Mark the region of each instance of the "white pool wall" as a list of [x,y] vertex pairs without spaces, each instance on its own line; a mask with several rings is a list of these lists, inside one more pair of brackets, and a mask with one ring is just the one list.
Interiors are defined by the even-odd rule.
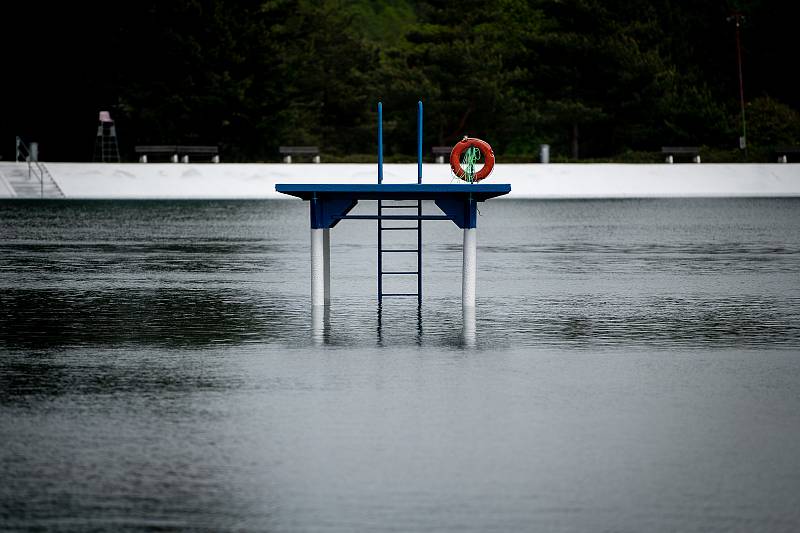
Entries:
[[[498,164],[493,173],[484,183],[510,183],[513,188],[509,198],[605,198],[689,197],[800,196],[800,164],[685,164]],[[275,192],[276,183],[376,183],[376,164],[195,164],[165,163],[161,164],[45,163],[67,198],[82,199],[253,199],[288,198]],[[384,183],[416,183],[417,164],[389,164],[384,166]],[[455,183],[447,164],[424,164],[423,183]],[[8,166],[22,163],[0,162],[0,198],[13,196],[2,176]]]

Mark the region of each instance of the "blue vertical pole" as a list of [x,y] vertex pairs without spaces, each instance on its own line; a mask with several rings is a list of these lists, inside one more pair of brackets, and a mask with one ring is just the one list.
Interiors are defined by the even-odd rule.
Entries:
[[418,183],[421,184],[422,182],[422,139],[423,117],[423,105],[421,101],[418,101],[418,130],[417,141],[418,169]]
[[378,183],[381,184],[383,179],[383,143],[382,120],[382,102],[378,102]]
[[[377,212],[378,216],[377,223],[377,285],[378,303],[382,302],[382,252],[382,202],[379,198],[377,202]],[[382,102],[378,102],[378,184],[381,184],[383,179],[383,143],[382,120]]]
[[[417,207],[417,274],[417,285],[418,307],[421,306],[422,300],[422,200],[418,200]],[[423,105],[421,101],[418,101],[418,130],[417,141],[418,169],[418,184],[422,184],[422,138],[423,116]]]

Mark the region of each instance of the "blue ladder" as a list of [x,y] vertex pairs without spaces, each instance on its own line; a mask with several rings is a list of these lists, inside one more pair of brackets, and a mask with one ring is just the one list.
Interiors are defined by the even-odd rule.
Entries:
[[[422,305],[422,200],[417,200],[415,205],[401,201],[390,201],[388,205],[382,200],[378,200],[377,209],[377,239],[378,303],[382,302],[383,297],[417,297],[418,306]],[[417,237],[416,248],[383,248],[383,235],[384,231],[417,231]],[[384,292],[383,276],[417,276],[417,293]],[[404,254],[407,253],[417,253],[417,265],[416,270],[384,270],[384,254]],[[378,184],[383,182],[383,144],[382,121],[382,103],[378,102]],[[422,114],[423,106],[421,101],[418,101],[418,118],[417,155],[418,162],[417,183],[422,184]],[[383,224],[383,220],[416,220],[416,226],[392,226],[386,228]],[[401,209],[400,215],[384,215],[384,209]],[[407,214],[407,209],[416,209],[416,215]]]
[[[393,203],[386,205],[383,200],[378,200],[378,302],[382,301],[383,297],[417,297],[420,306],[422,299],[422,200],[417,200],[416,204],[402,203]],[[383,235],[384,231],[417,231],[417,237],[416,248],[384,248],[383,241]],[[417,276],[417,293],[392,293],[384,291],[383,279],[385,275],[394,276]],[[417,265],[416,270],[384,270],[384,254],[401,254],[404,253],[417,253]],[[398,209],[403,210],[416,209],[416,217],[408,216],[412,220],[416,220],[416,226],[384,226],[384,209]]]

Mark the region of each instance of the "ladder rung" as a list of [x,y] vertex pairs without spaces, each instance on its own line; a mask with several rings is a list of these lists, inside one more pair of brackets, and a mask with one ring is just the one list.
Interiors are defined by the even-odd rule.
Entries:
[[382,293],[381,296],[384,297],[418,297],[418,293]]
[[419,229],[418,225],[413,227],[381,227],[381,230],[386,231],[391,231],[410,230],[417,230]]
[[418,249],[383,249],[379,251],[381,252],[394,253],[418,253]]
[[334,216],[333,218],[337,220],[351,219],[360,220],[449,220],[448,215],[412,215],[352,215]]
[[420,273],[417,271],[384,271],[380,273],[383,275],[417,275]]

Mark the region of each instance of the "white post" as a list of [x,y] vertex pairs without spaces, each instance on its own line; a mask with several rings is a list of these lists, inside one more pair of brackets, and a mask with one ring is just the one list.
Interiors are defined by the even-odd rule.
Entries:
[[323,229],[323,259],[324,263],[323,272],[324,278],[323,282],[324,286],[324,301],[325,305],[329,305],[330,301],[330,228]]
[[549,144],[541,144],[540,147],[540,163],[545,164],[549,164],[549,157],[550,153],[549,148]]
[[319,346],[324,344],[325,316],[327,309],[323,306],[313,306],[311,314],[312,316],[312,339],[314,344]]
[[476,311],[475,307],[463,307],[462,312],[462,340],[465,346],[470,348],[474,348],[476,344]]
[[462,288],[462,308],[475,307],[476,301],[476,228],[464,228],[463,249]]
[[311,228],[311,294],[312,306],[321,306],[325,304],[325,264],[324,241],[324,234],[325,230],[316,228]]

